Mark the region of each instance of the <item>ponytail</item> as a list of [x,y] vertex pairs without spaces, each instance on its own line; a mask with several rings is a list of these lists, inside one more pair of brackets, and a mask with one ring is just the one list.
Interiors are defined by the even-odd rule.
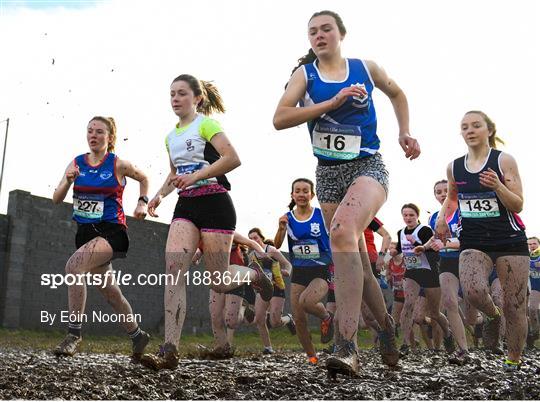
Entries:
[[196,111],[208,116],[215,112],[224,113],[225,109],[222,98],[216,86],[210,81],[199,80],[193,76],[188,74],[182,74],[174,79],[172,83],[179,81],[183,81],[187,83],[195,96],[201,96],[202,98],[197,107]]
[[210,81],[206,81],[200,80],[201,85],[203,98],[197,107],[197,111],[207,116],[217,112],[218,113],[224,113],[225,109],[222,98],[216,86]]
[[298,59],[298,65],[294,67],[292,71],[291,70],[291,75],[300,67],[303,65],[309,64],[315,62],[316,59],[317,61],[317,57],[314,52],[313,49],[310,48],[307,54]]

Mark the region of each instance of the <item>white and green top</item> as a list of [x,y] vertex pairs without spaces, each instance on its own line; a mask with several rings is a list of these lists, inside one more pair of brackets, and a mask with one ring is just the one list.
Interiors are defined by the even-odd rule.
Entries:
[[[165,143],[172,163],[175,167],[178,175],[189,174],[201,169],[212,164],[221,157],[210,142],[215,135],[223,131],[219,122],[206,116],[199,114],[188,126],[182,127],[177,126],[166,136]],[[183,190],[178,191],[181,196],[190,197],[223,192],[230,190],[230,184],[225,175],[201,180]]]

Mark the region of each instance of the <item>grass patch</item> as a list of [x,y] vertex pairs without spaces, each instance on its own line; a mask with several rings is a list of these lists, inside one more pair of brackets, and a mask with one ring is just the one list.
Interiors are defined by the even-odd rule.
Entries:
[[[0,348],[7,348],[41,350],[51,350],[65,337],[65,332],[18,329],[14,330],[0,328]],[[85,335],[83,330],[83,341],[80,348],[81,352],[118,354],[131,355],[131,340],[126,336],[113,336]],[[260,337],[257,332],[245,332],[235,334],[234,342],[238,355],[248,355],[260,353],[263,348]],[[273,348],[278,351],[302,352],[302,348],[296,336],[291,336],[287,329],[281,328],[270,331]],[[180,342],[180,355],[186,356],[194,353],[198,344],[211,346],[214,338],[209,334],[198,334],[196,335],[183,335]],[[147,348],[148,352],[153,353],[158,350],[159,346],[163,341],[163,336],[153,335],[151,341]],[[367,331],[359,331],[359,345],[364,348],[371,347],[371,337]],[[311,330],[312,337],[316,349],[321,350],[327,346],[318,342],[320,335],[318,330]]]

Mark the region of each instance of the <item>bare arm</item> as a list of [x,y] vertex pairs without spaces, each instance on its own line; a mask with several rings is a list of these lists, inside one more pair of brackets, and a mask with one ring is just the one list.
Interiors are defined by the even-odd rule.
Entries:
[[266,254],[263,248],[256,242],[246,237],[235,231],[234,234],[233,241],[238,244],[244,245],[258,252],[259,254],[264,255]]
[[522,211],[523,207],[523,192],[522,185],[516,161],[510,154],[502,153],[500,158],[500,166],[504,177],[502,183],[497,174],[491,169],[489,169],[480,173],[480,184],[494,190],[501,201],[508,211],[518,213]]
[[389,232],[382,226],[375,232],[378,233],[383,238],[382,241],[381,248],[379,254],[377,258],[376,265],[377,270],[380,272],[384,266],[384,256],[386,253],[391,242],[391,236]]
[[[128,177],[139,182],[140,188],[140,197],[147,196],[148,193],[149,181],[145,173],[137,167],[130,162],[126,160],[117,159],[117,168],[118,172],[121,176],[121,179]],[[146,217],[147,209],[147,204],[143,201],[139,200],[136,208],[133,214],[136,219],[143,219]]]
[[282,245],[287,231],[286,226],[287,228],[288,218],[286,214],[279,218],[279,223],[278,230],[274,238],[274,243],[276,248],[279,249]]
[[162,199],[172,192],[175,188],[174,185],[170,184],[172,180],[176,177],[176,169],[171,160],[169,158],[170,169],[169,173],[166,178],[163,184],[158,191],[154,197],[150,201],[148,205],[148,213],[153,217],[158,217],[155,211],[160,204]]
[[392,104],[397,120],[399,128],[399,142],[402,148],[405,152],[407,158],[414,159],[420,155],[420,148],[418,142],[410,136],[409,129],[409,111],[407,98],[402,90],[393,79],[388,76],[386,72],[373,61],[366,61],[370,73],[376,87],[380,89],[389,99]]
[[67,167],[60,182],[55,190],[53,194],[52,201],[54,204],[58,204],[62,202],[65,198],[71,186],[79,174],[79,169],[74,160],[73,159]]
[[458,191],[453,175],[452,169],[453,163],[450,163],[447,167],[448,191],[447,196],[442,206],[437,219],[435,226],[435,232],[434,236],[439,239],[445,244],[447,239],[451,238],[451,233],[447,223],[446,218],[451,211],[455,211],[458,207],[457,202],[457,198]]
[[390,233],[382,226],[376,231],[382,238],[383,238],[380,251],[383,253],[386,253],[389,247],[392,240]]
[[279,262],[281,270],[285,270],[290,276],[290,274],[292,270],[292,266],[290,262],[285,258],[281,252],[271,245],[269,248],[268,246],[268,252],[267,254],[272,258]]
[[148,178],[144,172],[129,161],[125,160],[117,159],[117,166],[118,172],[121,176],[121,178],[128,177],[140,183],[140,196],[147,196],[148,194],[149,182]]

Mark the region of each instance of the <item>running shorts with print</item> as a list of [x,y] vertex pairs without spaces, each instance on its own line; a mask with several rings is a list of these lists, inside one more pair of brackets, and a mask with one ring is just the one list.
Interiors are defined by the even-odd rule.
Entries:
[[317,197],[320,203],[338,203],[342,201],[348,189],[357,178],[363,176],[371,177],[382,185],[388,196],[389,175],[380,153],[375,153],[374,155],[367,157],[350,161],[345,163],[329,165],[319,163],[316,169],[316,183]]

